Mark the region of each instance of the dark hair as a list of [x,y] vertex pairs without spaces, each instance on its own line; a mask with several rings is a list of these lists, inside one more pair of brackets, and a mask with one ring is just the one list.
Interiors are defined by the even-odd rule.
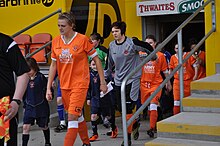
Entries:
[[197,45],[198,43],[197,39],[193,38],[192,37],[189,41],[188,45],[189,45],[190,48],[192,45]]
[[121,35],[125,35],[126,29],[126,23],[122,21],[118,21],[114,22],[111,26],[111,30],[113,28],[120,29],[121,31]]
[[33,58],[27,58],[26,61],[30,69],[32,69],[36,72],[38,72],[40,70],[38,65],[35,59]]
[[156,41],[156,39],[154,35],[147,35],[145,39],[145,40],[148,39],[152,39],[155,43]]
[[102,44],[104,43],[104,39],[105,38],[101,37],[102,36],[98,33],[95,32],[93,33],[89,36],[93,38],[91,39],[93,39],[101,42],[99,43]]
[[72,12],[63,12],[65,13],[60,13],[58,19],[66,19],[68,24],[71,26],[73,26],[73,28],[71,29],[75,30],[76,28],[75,16],[74,15]]

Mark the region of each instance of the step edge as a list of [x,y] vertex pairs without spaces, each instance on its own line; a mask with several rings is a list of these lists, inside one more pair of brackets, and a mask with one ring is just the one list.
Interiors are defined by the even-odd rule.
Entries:
[[[180,123],[174,123],[162,122],[164,123],[160,122],[162,123],[157,123],[158,130],[158,134],[160,132],[179,133],[186,134],[191,134],[198,135],[196,134],[215,136],[220,136],[220,124],[219,126],[203,125],[196,125]],[[204,129],[209,129],[208,131],[204,131]]]
[[197,134],[192,134],[176,133],[162,132],[158,132],[157,138],[158,137],[164,138],[179,139],[194,140],[204,141],[213,142],[220,142],[220,136],[207,135]]
[[[207,144],[219,146],[220,144],[220,142],[207,141],[201,140],[186,139],[174,138],[176,139],[171,138],[157,137],[157,138],[150,141],[146,143],[145,142],[145,146],[149,145],[158,144],[160,145],[162,142],[162,145],[169,146],[175,145],[182,146],[182,144],[186,145],[185,144],[189,145],[193,144],[193,145],[197,144],[201,144],[201,146],[205,145],[204,144],[208,145]],[[173,144],[174,143],[176,144]]]

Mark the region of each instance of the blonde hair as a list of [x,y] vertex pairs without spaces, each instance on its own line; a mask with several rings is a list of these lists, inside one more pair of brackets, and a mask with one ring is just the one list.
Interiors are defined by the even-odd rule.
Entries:
[[76,28],[76,23],[75,25],[76,21],[75,23],[75,17],[73,13],[69,12],[63,12],[65,13],[60,13],[58,19],[66,19],[68,24],[71,26],[73,26],[73,28],[71,29],[75,30]]

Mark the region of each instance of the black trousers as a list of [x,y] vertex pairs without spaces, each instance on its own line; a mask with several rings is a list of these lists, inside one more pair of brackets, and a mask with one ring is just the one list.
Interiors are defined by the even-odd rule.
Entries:
[[[7,143],[7,146],[17,146],[17,134],[18,130],[17,132],[18,124],[18,119],[17,121],[18,117],[19,116],[16,116],[10,120],[10,128],[9,126],[10,139]],[[2,139],[0,139],[0,146],[4,146],[4,138]]]
[[[132,84],[131,82],[130,84],[126,85],[126,93],[125,91],[126,97],[126,108],[127,114],[131,114],[134,112],[132,111],[135,107],[135,101],[131,100],[130,95]],[[121,99],[121,86],[115,86],[115,90],[116,104],[117,110],[120,112],[122,112]]]

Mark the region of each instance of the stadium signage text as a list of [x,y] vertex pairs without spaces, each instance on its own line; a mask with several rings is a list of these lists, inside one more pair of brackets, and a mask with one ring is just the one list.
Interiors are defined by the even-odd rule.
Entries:
[[204,4],[204,0],[187,0],[182,2],[181,2],[178,7],[179,10],[178,10],[180,13],[193,12],[198,9],[198,8]]
[[172,2],[170,3],[165,3],[159,4],[145,5],[139,5],[140,11],[141,13],[151,11],[162,11],[160,10],[164,11],[162,10],[168,10],[173,11],[175,7],[174,8],[174,3]]
[[47,7],[49,7],[53,4],[54,0],[0,0],[0,7],[14,7],[21,6],[38,4],[42,4]]
[[174,14],[185,13],[189,13],[193,12],[199,8],[199,7],[203,5],[204,1],[205,0],[162,0],[158,1],[147,1],[137,2],[136,5],[137,16],[143,16],[160,15]]

